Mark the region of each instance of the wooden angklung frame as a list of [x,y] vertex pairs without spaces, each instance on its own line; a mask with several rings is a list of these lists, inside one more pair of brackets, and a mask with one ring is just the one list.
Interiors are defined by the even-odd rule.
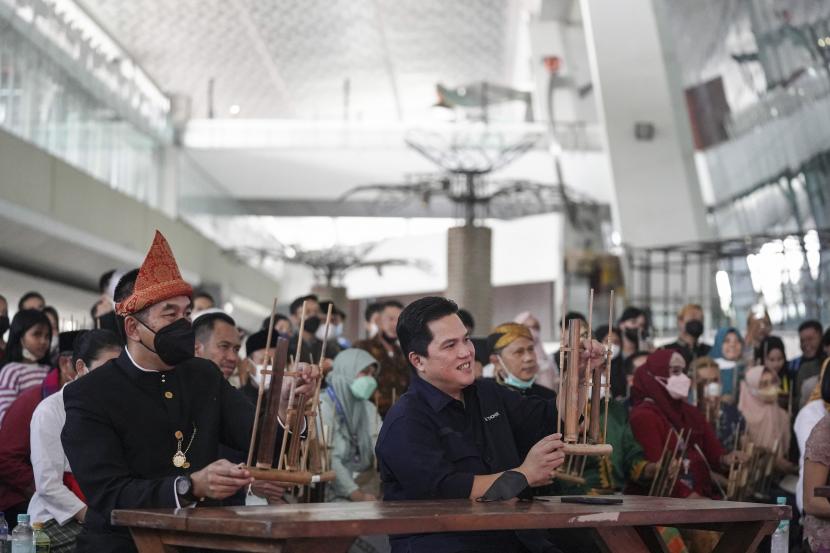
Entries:
[[[557,424],[557,432],[562,434],[565,445],[564,452],[569,458],[566,469],[555,472],[556,478],[584,484],[582,476],[587,456],[608,456],[614,449],[606,441],[608,406],[610,398],[610,370],[611,358],[610,330],[606,340],[606,363],[593,368],[581,337],[582,321],[576,319],[568,321],[565,327],[566,306],[563,300],[560,354],[559,413]],[[591,324],[593,305],[593,290],[590,291],[587,330],[589,341],[592,334]],[[573,459],[582,456],[582,468],[578,473],[572,472]],[[614,296],[612,290],[609,311],[609,330],[613,321],[613,306]],[[601,424],[603,409],[606,423]],[[605,391],[603,402],[602,393],[603,387]]]
[[[266,346],[266,369],[261,372],[251,443],[246,467],[254,479],[272,481],[303,486],[318,482],[328,482],[334,480],[335,472],[323,470],[324,462],[320,462],[325,448],[320,447],[315,424],[319,407],[320,381],[316,386],[312,397],[308,398],[305,394],[296,395],[294,377],[298,375],[297,370],[288,370],[288,340],[279,336],[275,349],[271,348],[276,308],[276,298],[272,310]],[[285,377],[292,378],[290,395],[282,443],[274,466],[283,381]],[[320,364],[324,358],[332,310],[330,305],[327,318]],[[295,368],[302,354],[303,340],[300,332],[294,362]],[[301,317],[300,330],[304,326],[306,315],[306,305],[304,301]],[[271,374],[271,383],[265,400],[266,377]],[[303,421],[306,421],[307,439],[302,439]],[[262,422],[259,417],[263,401],[266,401]],[[256,464],[252,463],[256,443]]]

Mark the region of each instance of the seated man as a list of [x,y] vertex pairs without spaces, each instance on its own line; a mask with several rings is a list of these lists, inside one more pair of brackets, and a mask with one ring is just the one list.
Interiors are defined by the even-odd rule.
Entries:
[[[489,379],[475,380],[473,367],[474,349],[454,302],[441,297],[424,297],[407,306],[400,315],[396,330],[402,350],[414,370],[409,389],[388,412],[378,439],[376,450],[385,500],[422,499],[508,499],[517,496],[529,487],[550,484],[554,470],[562,464],[564,456],[559,434],[555,434],[557,411],[553,400],[524,397]],[[554,550],[541,532],[482,531],[480,532],[400,535],[391,537],[392,552],[505,552],[524,551],[523,545],[534,551]],[[591,352],[602,351],[598,343]],[[523,462],[519,452],[528,452]]]
[[[126,342],[123,354],[63,389],[66,417],[61,439],[70,466],[88,505],[84,526],[77,543],[77,553],[131,553],[137,550],[127,529],[109,524],[113,509],[186,507],[198,505],[217,505],[253,482],[249,470],[220,457],[220,446],[247,452],[254,420],[254,407],[239,392],[231,387],[213,363],[194,357],[195,339],[190,320],[192,287],[183,280],[166,239],[158,232],[141,269],[126,274],[115,289],[116,309]],[[296,378],[296,394],[309,393],[317,385],[313,370],[306,366]],[[286,422],[290,383],[285,378],[279,417]]]

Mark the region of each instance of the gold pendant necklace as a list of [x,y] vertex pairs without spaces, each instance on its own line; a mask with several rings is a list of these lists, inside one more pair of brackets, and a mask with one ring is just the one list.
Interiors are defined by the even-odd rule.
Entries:
[[176,432],[177,441],[177,450],[172,459],[173,465],[177,468],[181,468],[186,465],[189,466],[186,455],[193,443],[197,431],[195,423],[193,423],[193,431],[187,447],[183,452],[182,449],[183,434],[179,431]]

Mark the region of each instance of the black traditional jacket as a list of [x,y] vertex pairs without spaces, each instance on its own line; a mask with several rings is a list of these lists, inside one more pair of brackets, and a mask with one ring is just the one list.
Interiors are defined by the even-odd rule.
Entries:
[[[77,553],[131,553],[136,551],[127,529],[110,526],[110,516],[113,509],[177,507],[174,483],[176,477],[197,471],[220,458],[220,446],[242,451],[248,451],[254,415],[254,406],[225,380],[216,365],[208,360],[193,358],[166,372],[143,371],[132,362],[125,350],[120,356],[64,388],[64,398],[67,417],[61,436],[64,449],[75,477],[86,497],[88,508],[84,530],[78,541]],[[179,431],[182,437],[181,450],[185,452],[187,463],[178,469],[172,462],[177,449]]]

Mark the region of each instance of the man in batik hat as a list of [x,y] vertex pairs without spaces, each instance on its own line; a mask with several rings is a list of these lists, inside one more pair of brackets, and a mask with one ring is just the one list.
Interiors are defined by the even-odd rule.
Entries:
[[[77,553],[129,553],[137,551],[127,529],[110,526],[110,514],[115,509],[217,505],[252,482],[250,472],[219,456],[220,446],[241,451],[248,451],[254,416],[254,406],[226,381],[219,369],[210,361],[194,357],[194,335],[190,320],[192,288],[182,277],[166,239],[158,231],[142,267],[124,275],[115,290],[116,312],[126,345],[122,355],[64,389],[67,419],[61,436],[66,455],[88,503],[84,532],[78,538]],[[309,366],[302,369],[297,391],[311,392],[315,378]],[[283,400],[282,421],[288,402]]]
[[497,381],[523,395],[528,395],[548,399],[553,399],[557,396],[552,390],[535,383],[539,368],[533,335],[528,327],[522,324],[509,322],[499,325],[488,337],[488,345],[491,352],[489,359],[494,368],[494,374]]

